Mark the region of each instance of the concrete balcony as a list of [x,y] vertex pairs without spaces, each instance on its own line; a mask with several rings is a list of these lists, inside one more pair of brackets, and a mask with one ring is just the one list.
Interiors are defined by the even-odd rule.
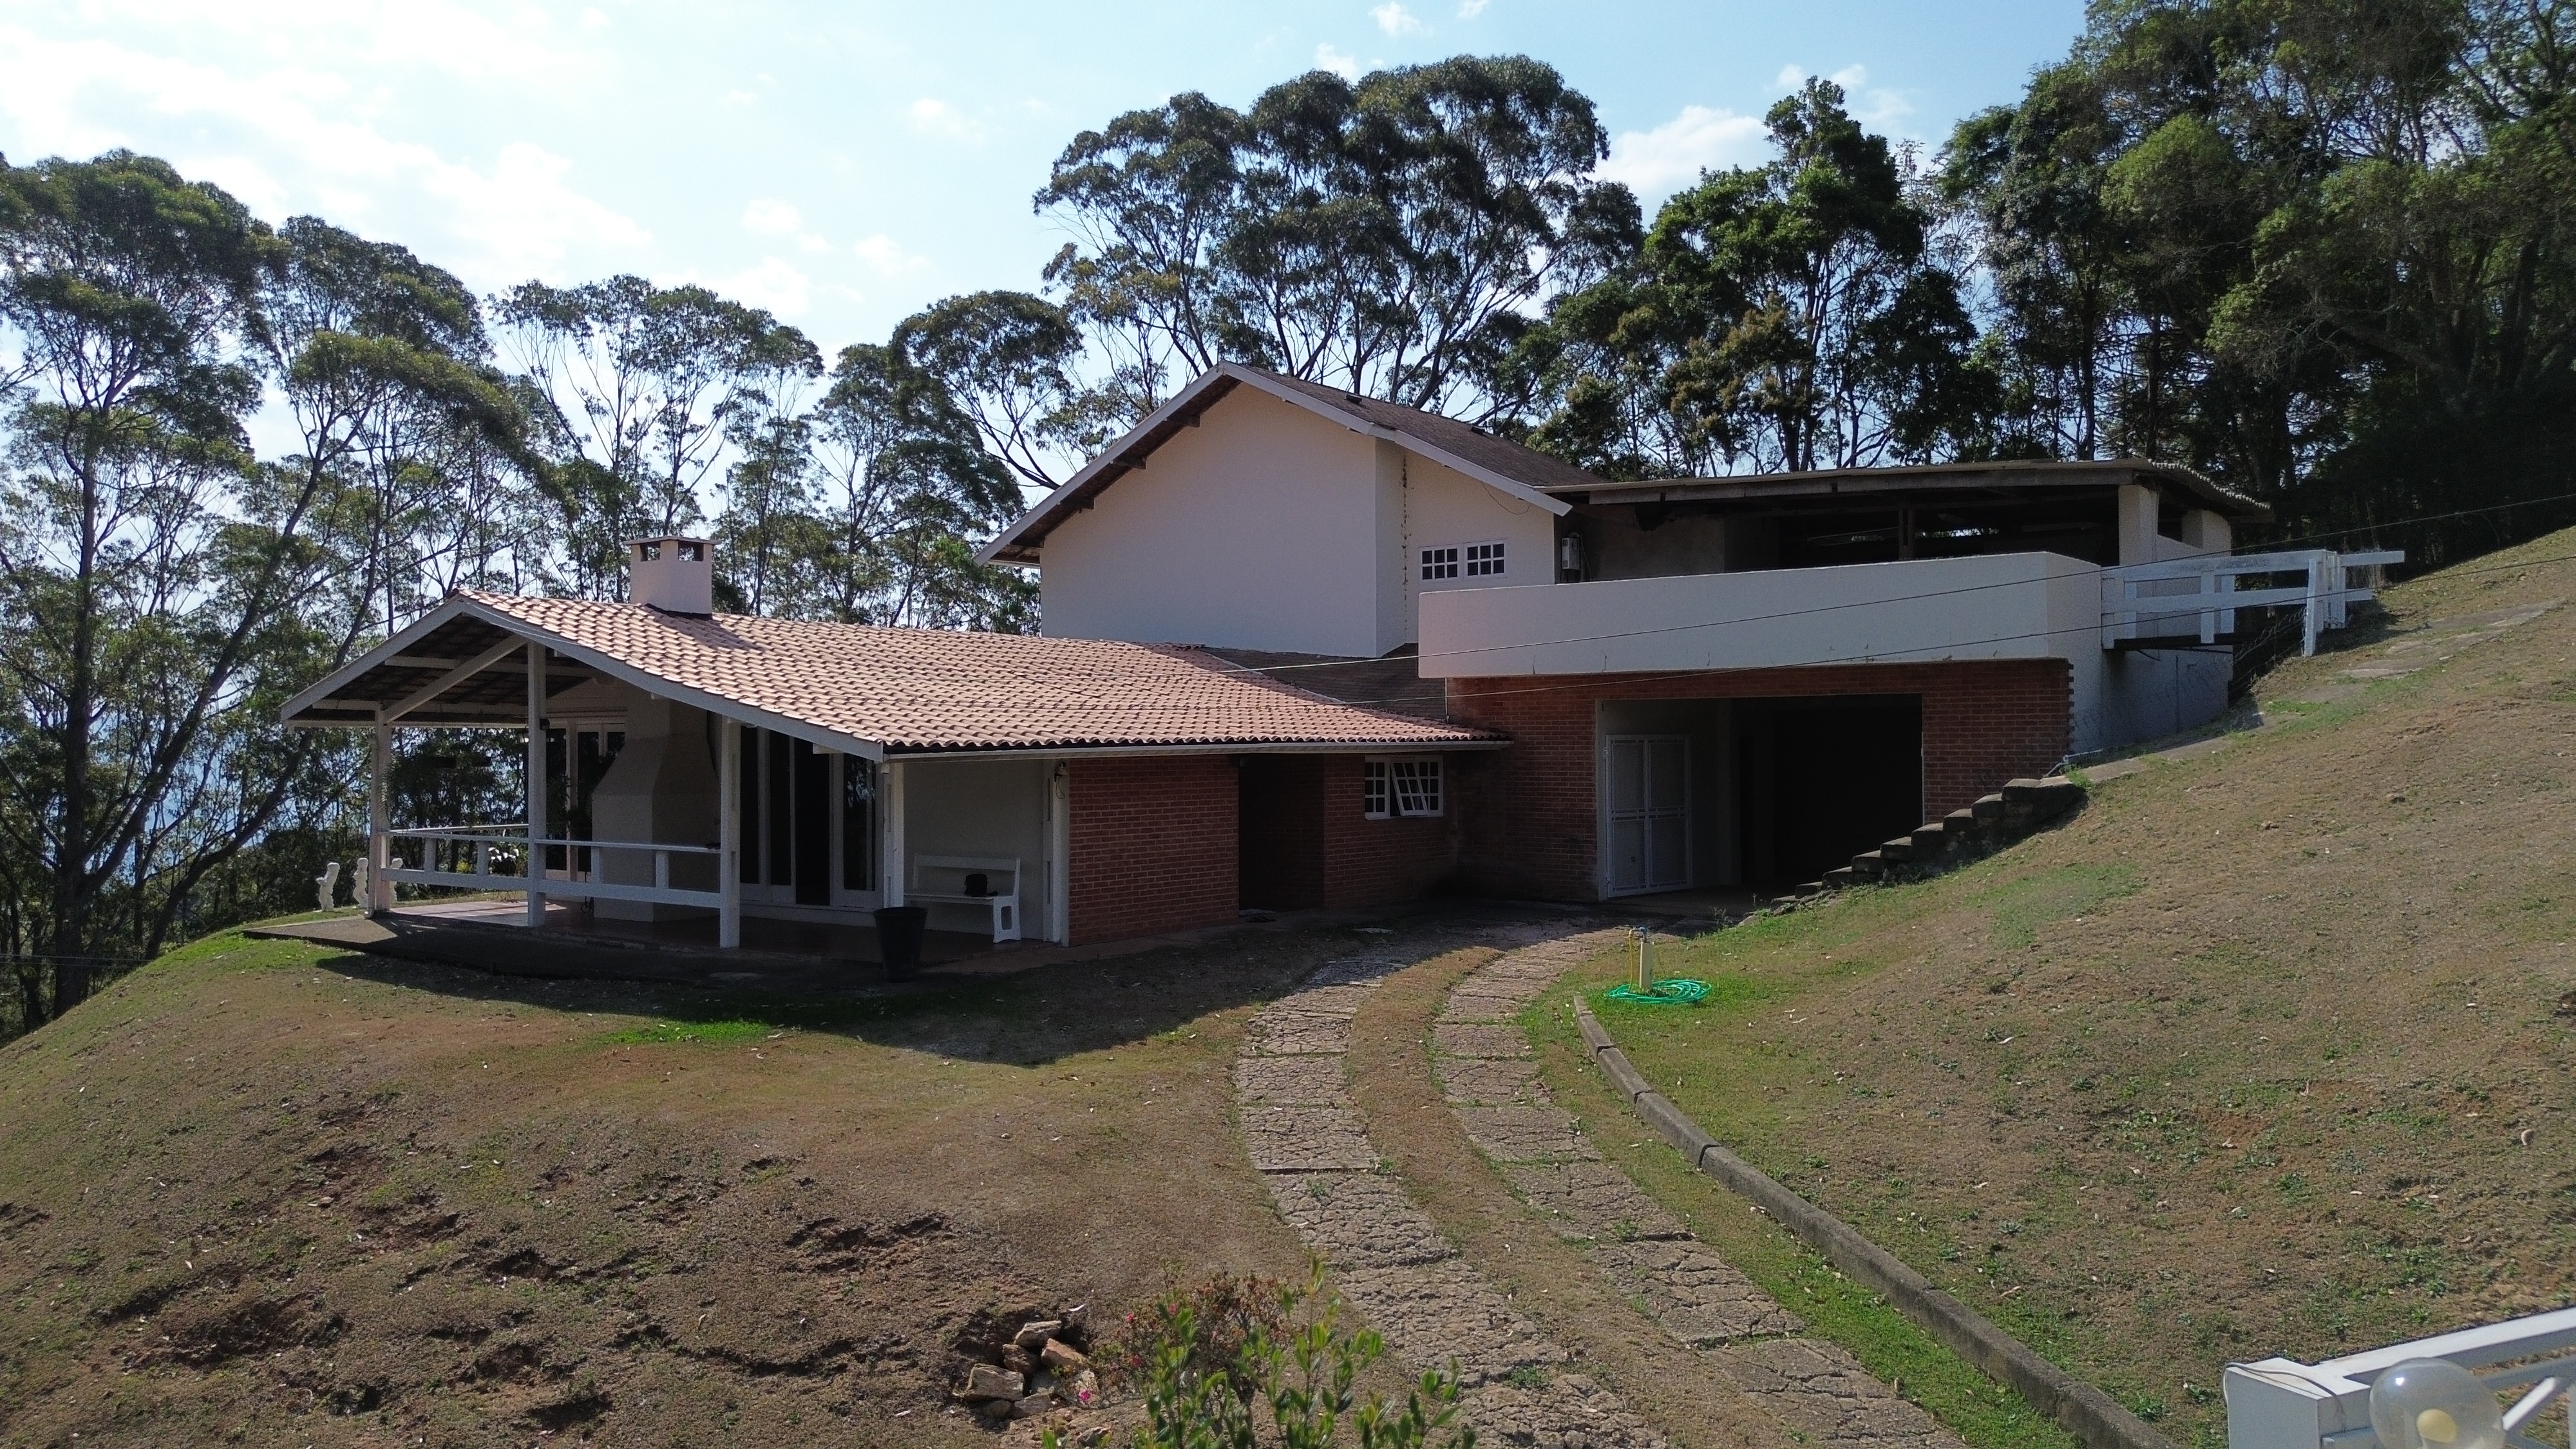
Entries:
[[2046,552],[1425,593],[1420,599],[1421,674],[1433,678],[1775,668],[1832,663],[1884,663],[2072,657],[2101,650],[2104,603],[2099,566]]

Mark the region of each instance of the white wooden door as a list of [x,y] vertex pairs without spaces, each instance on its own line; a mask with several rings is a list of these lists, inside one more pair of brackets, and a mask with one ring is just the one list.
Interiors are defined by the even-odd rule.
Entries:
[[1612,736],[1609,740],[1609,893],[1616,895],[1681,889],[1689,885],[1688,738],[1684,736]]

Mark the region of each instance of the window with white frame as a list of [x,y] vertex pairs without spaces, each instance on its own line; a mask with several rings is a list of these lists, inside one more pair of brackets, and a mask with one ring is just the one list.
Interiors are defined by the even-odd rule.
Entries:
[[1467,576],[1500,576],[1506,572],[1505,545],[1502,541],[1466,545],[1464,550],[1465,564],[1464,571]]
[[1437,756],[1364,761],[1363,788],[1364,815],[1371,819],[1429,817],[1441,816],[1443,809],[1441,762]]
[[1422,549],[1420,556],[1420,579],[1427,580],[1453,579],[1460,576],[1460,549],[1456,545]]

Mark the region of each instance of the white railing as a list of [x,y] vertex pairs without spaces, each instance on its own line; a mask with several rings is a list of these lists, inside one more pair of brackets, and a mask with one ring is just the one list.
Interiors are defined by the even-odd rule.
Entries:
[[[387,881],[452,889],[525,892],[530,888],[525,824],[404,829],[387,832],[387,866],[383,873]],[[627,842],[545,837],[532,843],[538,849],[564,848],[569,869],[562,877],[546,873],[534,886],[541,895],[714,907],[722,905],[722,890],[677,887],[670,884],[674,856],[721,856],[719,847],[653,842]],[[648,854],[652,860],[652,885],[604,881],[595,865],[585,869],[580,863],[590,856]],[[396,853],[405,842],[420,842],[420,865],[405,867]],[[443,869],[435,865],[441,842],[460,848],[445,852],[451,860],[470,863]]]
[[[2238,609],[2295,605],[2303,610],[2303,655],[2313,655],[2321,632],[2347,624],[2351,605],[2375,597],[2372,587],[2352,583],[2351,571],[2403,562],[2402,550],[2341,554],[2325,550],[2303,550],[2247,555],[2218,555],[2104,569],[2102,579],[2102,648],[2113,649],[2122,643],[2191,638],[2205,645],[2235,634]],[[2248,588],[2241,581],[2284,575],[2301,576],[2295,585]]]
[[2516,1394],[2515,1402],[2501,1414],[2508,1444],[2518,1449],[2547,1449],[2523,1432],[2576,1382],[2576,1307],[2396,1345],[2311,1365],[2280,1358],[2227,1367],[2224,1381],[2230,1449],[2404,1449],[2381,1444],[2372,1426],[2369,1401],[2372,1384],[2391,1367],[2416,1359],[2442,1359],[2469,1370],[2492,1392]]

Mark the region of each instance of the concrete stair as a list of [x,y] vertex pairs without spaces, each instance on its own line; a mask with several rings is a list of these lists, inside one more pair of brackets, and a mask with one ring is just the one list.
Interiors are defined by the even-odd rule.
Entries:
[[1797,886],[1778,900],[1785,904],[1859,884],[1919,879],[1959,865],[2050,825],[2081,807],[2085,797],[2083,787],[2063,776],[2014,779],[2002,788],[1913,831],[1853,857],[1850,864],[1826,872],[1820,880]]

